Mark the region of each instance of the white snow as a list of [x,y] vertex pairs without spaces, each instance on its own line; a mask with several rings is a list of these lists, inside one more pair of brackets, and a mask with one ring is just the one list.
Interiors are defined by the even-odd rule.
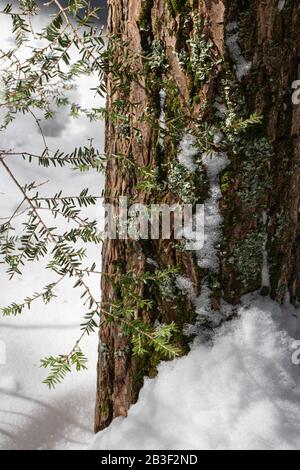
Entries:
[[219,264],[216,246],[220,237],[220,228],[222,223],[222,219],[219,208],[219,201],[222,195],[221,192],[219,178],[220,173],[226,168],[229,163],[228,157],[223,153],[218,153],[214,152],[212,155],[204,154],[202,156],[202,161],[206,168],[210,184],[210,197],[205,203],[205,241],[203,249],[198,254],[197,252],[199,267],[210,269],[217,271]]
[[165,105],[167,95],[166,90],[162,89],[159,93],[160,101],[160,114],[159,123],[160,129],[159,138],[159,142],[162,149],[164,149],[164,142],[166,127]]
[[229,51],[231,58],[236,66],[236,71],[238,80],[241,81],[244,76],[249,72],[252,66],[252,63],[246,60],[243,55],[238,41],[239,40],[238,25],[236,22],[233,22],[228,24],[226,28],[227,34],[226,41],[225,41]]
[[157,268],[159,267],[158,263],[154,260],[151,258],[147,258],[146,260],[147,264],[151,265]]
[[282,11],[285,5],[285,0],[280,0],[278,1],[278,5],[277,7],[279,11]]
[[[194,331],[198,334],[200,333],[197,325],[201,325],[202,320],[206,319],[212,323],[213,318],[210,299],[211,291],[205,282],[201,290],[201,296],[194,298],[194,304],[197,315],[197,321],[195,325],[189,325],[190,331],[192,331],[194,326]],[[219,320],[219,313],[218,315],[217,314]]]
[[198,252],[203,248],[205,240],[205,228],[204,224],[205,216],[204,205],[200,204],[196,206],[196,210],[194,214],[192,208],[187,209],[187,207],[184,208],[184,227],[182,231],[178,236],[182,236],[185,241],[184,250]]
[[196,146],[196,138],[188,132],[185,132],[179,146],[178,156],[177,157],[179,162],[188,170],[192,172],[196,171],[197,165],[195,161],[195,157],[199,154],[199,150]]
[[[83,312],[79,297],[72,292],[70,287],[65,286],[59,290],[60,299],[46,307],[41,304],[37,305],[30,313],[24,313],[22,317],[0,320],[0,338],[6,342],[7,352],[6,365],[0,365],[0,449],[5,450],[10,449],[21,450],[84,449],[93,435],[93,420],[95,393],[95,372],[97,344],[97,336],[92,336],[82,343],[83,350],[89,359],[89,370],[81,374],[75,372],[53,391],[49,391],[42,381],[47,373],[39,367],[40,359],[46,355],[67,353],[79,336],[79,326]],[[20,299],[41,284],[39,274],[37,270],[27,282],[17,281],[14,288]],[[1,296],[1,304],[14,294],[11,288],[1,278],[1,287],[9,293]]]
[[[85,340],[80,346],[89,359],[89,370],[81,374],[74,372],[52,392],[41,382],[46,376],[47,372],[39,368],[41,357],[68,353],[74,345],[80,334],[80,324],[86,311],[80,299],[80,292],[72,290],[73,280],[68,280],[57,289],[58,298],[46,306],[38,302],[33,304],[30,312],[26,311],[20,316],[0,319],[0,341],[6,357],[1,354],[0,367],[0,449],[84,449],[92,436],[93,428],[96,376],[96,369],[98,338],[96,333]],[[25,297],[53,281],[53,276],[43,270],[44,263],[28,266],[24,271],[24,277],[19,276],[13,281],[9,281],[2,265],[0,270],[1,282],[1,308],[14,301],[22,302]],[[89,187],[92,193],[96,194],[100,192],[102,183],[98,175],[80,176],[59,170],[60,176],[56,175],[57,187],[50,186],[51,194],[60,187],[64,190],[64,194],[74,194],[74,188]],[[2,189],[0,214],[5,215],[16,206],[19,199],[2,172],[0,176]],[[42,170],[17,161],[13,166],[18,176],[22,181],[44,179]],[[100,247],[96,246],[88,251],[87,265],[91,265],[93,261],[100,263]],[[95,294],[99,297],[99,278],[89,278],[89,283]],[[77,133],[80,134],[82,124],[78,123]],[[47,177],[54,176],[52,172],[47,172]],[[101,213],[92,215],[96,218]]]
[[219,118],[224,119],[226,116],[228,112],[228,110],[227,106],[223,103],[217,100],[216,99],[213,105],[213,106],[216,110],[216,114]]
[[[184,228],[180,234],[185,240],[185,251],[198,251],[203,247],[204,241],[204,207],[198,203],[194,214],[192,209],[190,213],[186,205],[184,216],[185,221]],[[197,146],[197,139],[186,129],[183,135],[180,143],[178,147],[177,159],[181,165],[190,172],[196,172],[198,165],[196,158],[199,154],[199,149]]]
[[[80,299],[80,292],[72,290],[73,280],[67,281],[58,287],[58,298],[46,306],[38,302],[32,305],[32,309],[15,318],[0,317],[0,449],[60,449],[85,449],[93,435],[94,408],[96,388],[96,369],[98,338],[96,333],[85,340],[81,346],[89,361],[89,371],[79,374],[75,372],[66,378],[65,382],[52,392],[42,382],[48,373],[39,367],[41,357],[68,353],[80,335],[80,324],[86,311]],[[26,182],[52,180],[49,184],[39,189],[41,194],[53,194],[61,188],[65,195],[74,195],[88,187],[91,194],[101,195],[104,179],[97,173],[81,174],[62,169],[56,170],[43,169],[34,165],[29,165],[19,159],[7,159],[7,163],[13,170],[22,183]],[[96,122],[91,124],[84,119],[73,120],[65,113],[53,121],[41,122],[47,135],[48,144],[51,150],[61,149],[67,152],[78,146],[88,145],[88,138],[94,138],[94,145],[101,149],[104,131],[102,123]],[[44,263],[36,263],[29,266],[25,269],[23,278],[18,275],[14,281],[9,281],[2,265],[0,265],[1,286],[1,308],[14,301],[22,301],[28,295],[42,288],[53,280],[53,276],[43,269]],[[2,147],[23,151],[41,152],[43,144],[38,129],[32,120],[19,116],[11,127],[5,133],[1,133]],[[0,217],[9,216],[20,200],[20,195],[1,169]],[[84,107],[95,105],[94,92],[88,90],[95,85],[95,79],[83,78],[78,83],[78,91],[75,91],[75,100]],[[1,14],[2,48],[11,47],[9,26]],[[95,247],[88,249],[87,265],[97,262],[99,268],[101,247]],[[99,297],[99,278],[89,278],[89,284],[94,293]],[[88,215],[101,221],[102,209],[99,204],[97,211],[91,210]],[[61,220],[57,220],[61,228],[65,227]],[[18,231],[24,219],[20,217]]]
[[292,355],[299,357],[299,351],[295,354],[293,342],[289,335],[299,338],[300,330],[299,312],[290,307],[280,307],[275,302],[259,297],[248,297],[239,311],[240,318],[223,326],[216,336],[212,347],[195,342],[189,355],[173,362],[161,364],[157,379],[147,379],[137,404],[130,409],[129,418],[117,418],[110,427],[97,435],[90,447],[95,450],[134,449],[159,449],[163,450],[206,449],[214,450],[221,449],[300,449],[300,381],[299,366],[292,365]]
[[[186,325],[185,332],[190,334],[192,333],[197,334],[200,338],[209,339],[213,330],[209,331],[212,328],[217,328],[232,315],[232,305],[227,304],[226,302],[222,300],[221,306],[220,310],[212,310],[211,305],[211,296],[212,292],[205,281],[202,287],[201,294],[199,297],[195,297],[193,300],[194,305],[197,316],[196,321],[194,325]],[[209,325],[208,330],[205,326]]]
[[224,139],[224,134],[220,131],[218,131],[214,134],[213,141],[215,145],[219,145]]
[[181,290],[187,293],[190,298],[192,298],[195,296],[194,292],[194,288],[193,284],[191,280],[185,276],[179,275],[177,275],[176,278],[176,286]]

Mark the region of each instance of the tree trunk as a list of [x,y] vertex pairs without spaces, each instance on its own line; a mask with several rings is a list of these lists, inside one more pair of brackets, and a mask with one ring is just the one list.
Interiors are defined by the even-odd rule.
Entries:
[[[281,302],[288,298],[296,303],[300,297],[300,225],[299,214],[300,142],[299,138],[300,108],[292,103],[292,84],[299,76],[300,41],[299,36],[300,5],[294,0],[177,0],[109,0],[109,29],[114,72],[109,67],[106,134],[106,151],[111,157],[108,165],[105,198],[110,203],[123,194],[133,201],[146,204],[183,202],[193,196],[193,202],[205,204],[207,244],[201,252],[186,251],[173,240],[163,241],[106,240],[103,249],[103,272],[102,285],[103,305],[116,302],[122,294],[111,276],[117,273],[141,273],[167,269],[171,266],[179,270],[181,278],[190,280],[194,291],[193,295],[179,288],[170,274],[173,290],[170,295],[153,285],[140,287],[138,294],[153,301],[151,312],[139,310],[136,314],[148,322],[177,323],[181,332],[177,339],[185,353],[189,349],[184,324],[195,324],[204,329],[231,318],[243,295],[257,290]],[[157,363],[156,357],[140,359],[132,355],[129,338],[121,334],[119,324],[104,324],[100,332],[100,341],[95,430],[103,429],[117,416],[126,416],[130,405],[136,401],[145,375],[154,375]],[[182,143],[190,132],[197,141],[197,172],[191,172],[177,159]],[[137,168],[157,170],[157,187],[146,188],[141,183],[144,177]],[[137,167],[128,166],[124,160],[113,155],[127,155]],[[116,64],[119,64],[120,78],[116,88]],[[165,120],[166,129],[162,138],[162,115]],[[117,119],[112,119],[112,111],[119,113]],[[209,215],[215,216],[212,224]]]

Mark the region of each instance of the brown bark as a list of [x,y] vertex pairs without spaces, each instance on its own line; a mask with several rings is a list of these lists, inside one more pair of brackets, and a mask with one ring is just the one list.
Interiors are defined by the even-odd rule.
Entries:
[[[254,0],[250,2],[241,0],[168,0],[109,0],[108,32],[130,42],[128,46],[115,52],[117,61],[124,64],[128,55],[135,57],[131,68],[138,72],[138,79],[132,79],[128,86],[114,90],[115,78],[109,73],[107,110],[113,110],[117,99],[131,103],[126,111],[130,117],[130,133],[128,137],[122,136],[116,122],[108,117],[106,125],[106,152],[111,156],[121,154],[129,155],[138,166],[157,168],[164,181],[165,164],[176,159],[177,141],[171,136],[166,136],[164,152],[158,145],[159,127],[144,119],[146,108],[152,108],[158,123],[160,111],[159,92],[163,87],[167,90],[166,111],[167,123],[184,115],[184,127],[195,128],[205,122],[213,126],[216,121],[214,102],[224,95],[224,83],[229,84],[230,95],[243,120],[255,112],[263,116],[262,125],[251,127],[241,138],[239,143],[225,148],[231,164],[221,177],[223,195],[220,206],[223,217],[222,238],[219,250],[220,268],[217,275],[217,287],[212,288],[211,301],[213,311],[220,309],[221,298],[236,306],[243,294],[265,287],[264,292],[281,302],[288,291],[294,303],[300,298],[299,242],[300,230],[299,210],[300,146],[300,106],[293,106],[291,85],[300,75],[299,67],[300,47],[299,31],[300,9],[299,2],[287,0],[282,11],[278,11],[277,0]],[[103,429],[117,416],[126,416],[130,405],[136,401],[145,375],[152,374],[156,366],[149,360],[140,360],[131,355],[130,338],[121,335],[119,324],[104,324],[100,332],[101,352],[99,358],[95,430]],[[143,242],[107,240],[103,248],[103,271],[110,274],[131,272],[140,273],[151,270],[146,260],[151,257],[161,269],[171,266],[180,266],[181,273],[193,281],[196,293],[200,294],[204,279],[211,273],[199,268],[194,253],[180,251],[174,241],[159,241]],[[154,299],[154,307],[151,312],[137,312],[138,316],[151,323],[157,320],[167,323],[175,320],[180,327],[195,320],[195,312],[191,301],[186,297],[163,300],[158,290],[142,287],[139,295]],[[149,203],[153,200],[153,193],[138,189],[139,175],[125,165],[124,161],[111,157],[107,171],[106,200],[112,202],[121,195],[128,195],[134,202]],[[198,83],[193,68],[180,65],[178,57],[182,51],[191,62],[192,50],[190,40],[195,33],[196,17],[201,18],[204,37],[213,43],[206,79]],[[232,23],[238,24],[240,50],[244,60],[252,63],[250,71],[239,81],[237,77],[235,58],[226,40],[236,25]],[[159,40],[165,49],[168,67],[151,70],[143,57],[149,55],[154,40]],[[267,236],[267,248],[271,280],[269,289],[261,283],[263,236]],[[118,298],[117,290],[110,277],[102,276],[102,291],[104,306]],[[178,202],[178,195],[167,189],[155,194],[156,202]],[[260,159],[262,141],[274,152],[264,160]],[[204,202],[208,195],[208,190],[204,188],[198,199]],[[252,149],[249,162],[245,149]],[[263,222],[263,214],[267,214],[267,224]],[[136,128],[143,138],[137,138]],[[184,345],[184,337],[178,339]]]

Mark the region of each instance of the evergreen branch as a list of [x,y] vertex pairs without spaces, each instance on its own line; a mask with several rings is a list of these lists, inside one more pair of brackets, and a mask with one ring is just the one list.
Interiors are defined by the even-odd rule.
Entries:
[[64,274],[55,282],[48,285],[44,288],[43,292],[38,293],[38,292],[34,293],[31,297],[27,297],[22,303],[18,304],[14,302],[8,306],[1,309],[2,315],[5,316],[11,316],[11,315],[15,316],[21,314],[26,307],[30,310],[32,303],[38,300],[42,299],[45,304],[49,303],[54,296],[53,291],[63,280],[67,276]]

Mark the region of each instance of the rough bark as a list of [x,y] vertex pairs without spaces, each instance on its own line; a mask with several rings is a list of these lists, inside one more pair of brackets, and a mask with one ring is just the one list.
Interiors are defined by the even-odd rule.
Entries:
[[[164,149],[159,146],[159,126],[144,118],[146,109],[150,108],[158,124],[160,113],[160,91],[163,87],[167,93],[165,108],[167,123],[175,122],[178,127],[203,130],[203,122],[212,126],[222,118],[216,116],[214,104],[224,102],[224,86],[229,88],[229,96],[240,119],[245,120],[254,112],[263,116],[262,124],[250,126],[234,143],[227,143],[226,152],[231,163],[220,176],[221,193],[220,208],[223,217],[222,236],[218,247],[219,269],[216,274],[200,268],[194,253],[180,250],[174,241],[130,241],[106,240],[103,249],[103,271],[110,274],[132,272],[139,273],[151,270],[146,260],[152,258],[161,269],[174,266],[193,282],[196,295],[200,295],[204,281],[209,285],[212,311],[222,315],[222,300],[232,305],[232,312],[244,294],[258,290],[282,303],[288,295],[294,303],[300,298],[299,242],[300,232],[299,208],[300,148],[299,132],[300,120],[300,106],[293,105],[291,84],[300,76],[299,69],[300,46],[299,33],[300,7],[297,1],[287,0],[282,11],[278,10],[278,0],[167,0],[109,0],[109,33],[129,42],[129,46],[116,50],[116,61],[122,62],[130,54],[134,56],[134,68],[140,77],[115,91],[112,74],[108,75],[108,110],[112,110],[119,99],[132,103],[126,111],[130,117],[130,131],[127,137],[122,136],[115,122],[108,118],[106,125],[106,151],[109,155],[126,154],[139,166],[157,168],[162,182],[166,179],[166,163],[175,161],[179,143],[176,135],[166,135]],[[155,374],[156,358],[141,360],[131,355],[130,339],[121,335],[119,325],[110,323],[103,326],[100,332],[100,341],[95,430],[103,429],[117,416],[126,416],[130,405],[136,401],[145,375]],[[148,204],[155,196],[155,202],[174,203],[181,198],[167,187],[156,193],[139,190],[139,174],[127,167],[124,162],[112,157],[107,168],[106,201],[113,201],[121,195],[130,196],[132,200]],[[136,314],[152,324],[157,319],[168,324],[174,320],[182,328],[185,323],[193,323],[196,319],[193,304],[185,294],[179,293],[172,299],[163,299],[158,289],[143,286],[139,295],[153,298],[154,307],[150,313],[140,311]],[[199,81],[193,61],[191,40],[195,39],[197,20],[201,20],[200,46],[205,47],[205,41],[211,41],[212,47],[203,63],[205,78]],[[151,53],[155,39],[164,46],[168,66],[160,66],[153,71],[144,57]],[[103,303],[114,302],[118,297],[118,292],[110,277],[103,275],[102,284]],[[265,242],[270,270],[270,285],[262,285],[262,270]],[[243,60],[252,64],[248,73],[238,79],[237,54],[242,54]],[[202,177],[203,186],[197,195],[197,202],[205,202],[209,194],[208,180]],[[234,53],[229,45],[238,25],[239,53]],[[182,333],[177,339],[187,352],[187,342]],[[184,65],[180,64],[179,57],[185,57]],[[139,128],[141,138],[136,137]]]

